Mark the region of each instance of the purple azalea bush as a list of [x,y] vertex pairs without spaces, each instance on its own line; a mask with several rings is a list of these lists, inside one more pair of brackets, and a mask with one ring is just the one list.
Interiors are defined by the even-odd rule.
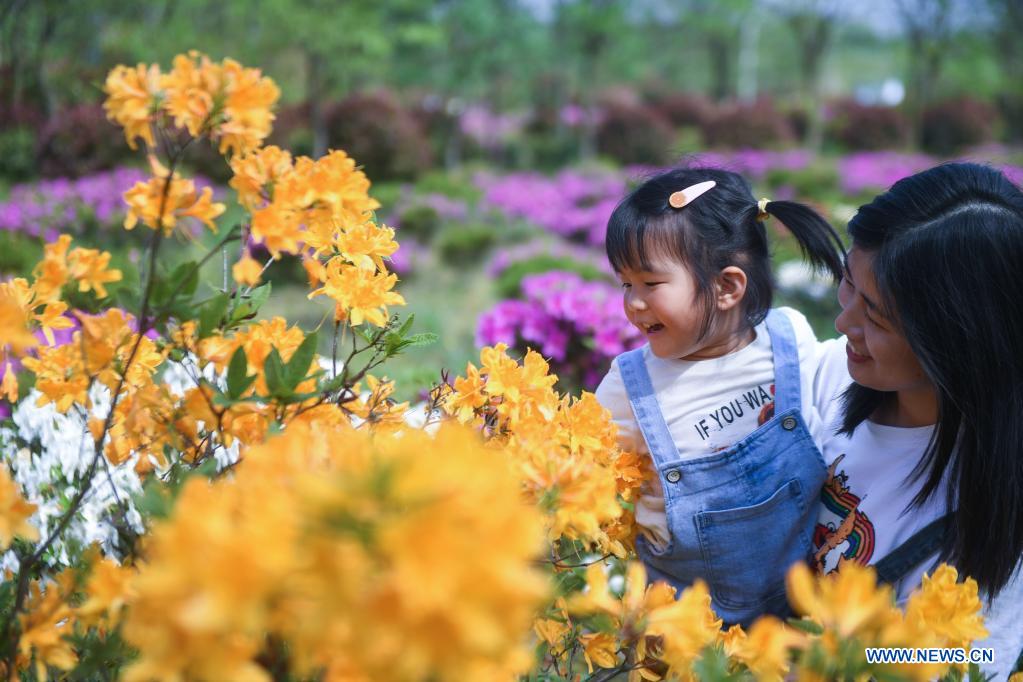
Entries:
[[550,363],[552,371],[558,375],[564,389],[593,390],[618,354],[639,346],[643,341],[639,331],[629,323],[623,312],[621,294],[613,284],[606,282],[587,282],[574,273],[554,271],[525,277],[522,283],[524,300],[504,300],[482,315],[477,324],[476,344],[480,347],[504,342],[522,354],[529,347],[542,354]]
[[466,107],[460,114],[458,124],[460,132],[466,137],[472,140],[482,148],[491,151],[499,149],[521,134],[528,119],[528,113],[497,113],[483,105],[475,104]]
[[[87,222],[94,221],[101,226],[120,226],[127,211],[122,195],[137,182],[146,180],[151,176],[139,168],[123,167],[74,179],[58,178],[14,185],[5,201],[0,202],[0,229],[53,242],[61,232],[81,234]],[[199,177],[195,179],[197,188],[212,186],[209,180]]]
[[608,219],[626,191],[626,180],[622,174],[613,172],[587,172],[575,170],[564,170],[552,178],[536,173],[514,173],[498,177],[483,173],[476,175],[476,183],[485,192],[481,204],[483,208],[496,210],[511,218],[524,219],[562,237],[575,239],[595,245],[603,244]]

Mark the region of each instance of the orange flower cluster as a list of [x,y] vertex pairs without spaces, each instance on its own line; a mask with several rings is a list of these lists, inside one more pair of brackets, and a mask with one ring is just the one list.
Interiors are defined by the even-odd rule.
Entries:
[[[404,305],[404,298],[393,290],[397,277],[388,272],[384,260],[397,250],[393,229],[374,223],[372,212],[380,205],[367,194],[371,183],[345,152],[336,149],[317,161],[303,156],[293,161],[289,153],[272,145],[232,160],[233,178],[230,185],[238,191],[240,203],[252,212],[251,230],[254,241],[264,244],[275,259],[285,253],[302,255],[314,289],[309,296],[325,295],[335,301],[335,318],[359,325],[366,322],[383,327],[388,321],[388,305]],[[251,284],[258,276],[253,265],[243,260],[234,275],[237,281]]]
[[[410,429],[397,438],[292,423],[282,436],[249,451],[234,477],[212,484],[197,476],[184,485],[172,517],[154,529],[147,546],[146,563],[133,585],[139,595],[131,603],[123,634],[141,652],[124,679],[269,680],[269,676],[254,660],[273,639],[287,645],[294,675],[304,678],[320,671],[330,680],[511,679],[531,662],[522,636],[546,593],[544,579],[529,563],[543,541],[538,513],[523,502],[503,462],[490,456],[476,434],[449,424],[432,436]],[[196,570],[195,557],[203,557],[202,570]]]
[[620,502],[634,500],[643,478],[638,457],[617,449],[616,430],[608,411],[599,405],[592,393],[584,393],[580,398],[562,397],[552,388],[558,377],[549,373],[548,365],[538,353],[529,350],[521,364],[508,356],[506,344],[482,349],[480,369],[469,363],[464,377],[458,377],[442,397],[444,409],[461,422],[483,430],[490,436],[492,445],[501,449],[517,467],[526,495],[547,512],[549,541],[555,542],[562,538],[579,540],[604,552],[624,557],[628,554],[633,538],[632,518]]
[[104,88],[107,98],[104,104],[108,117],[123,127],[128,144],[134,149],[136,139],[142,139],[149,147],[155,146],[153,128],[162,114],[170,117],[175,125],[186,129],[190,135],[197,138],[206,135],[218,142],[220,153],[243,154],[259,146],[269,134],[274,116],[271,110],[279,97],[279,90],[272,80],[262,76],[260,70],[243,67],[231,58],[217,64],[203,54],[194,51],[176,57],[170,73],[162,74],[158,65],[139,64],[135,67],[116,66],[107,77]]
[[172,173],[156,161],[155,157],[149,157],[154,177],[144,182],[138,182],[122,196],[128,208],[124,223],[125,230],[132,230],[140,221],[152,230],[161,229],[166,236],[172,232],[180,218],[193,218],[205,224],[211,231],[216,232],[215,219],[225,211],[225,205],[212,202],[212,188],[204,187],[201,193],[197,191],[193,180],[181,178],[176,172]]

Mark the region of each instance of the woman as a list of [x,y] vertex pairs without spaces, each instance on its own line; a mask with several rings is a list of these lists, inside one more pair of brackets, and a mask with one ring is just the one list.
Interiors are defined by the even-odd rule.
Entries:
[[995,665],[984,668],[1000,682],[1007,679],[1023,646],[1023,432],[1023,193],[996,170],[975,164],[957,163],[940,166],[902,180],[860,210],[848,225],[852,243],[838,296],[843,309],[835,326],[846,337],[820,345],[821,358],[815,388],[822,417],[838,427],[822,446],[829,469],[814,539],[815,560],[821,572],[831,572],[844,560],[876,565],[880,578],[894,585],[900,603],[941,560],[979,582],[990,637],[973,645],[995,648]]

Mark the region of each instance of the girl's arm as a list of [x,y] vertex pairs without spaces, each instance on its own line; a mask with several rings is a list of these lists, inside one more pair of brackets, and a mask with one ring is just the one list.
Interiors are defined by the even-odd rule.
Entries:
[[599,403],[611,412],[612,419],[618,428],[618,445],[623,450],[643,455],[647,450],[631,407],[619,367],[617,359],[612,362],[609,371],[595,390],[595,395]]

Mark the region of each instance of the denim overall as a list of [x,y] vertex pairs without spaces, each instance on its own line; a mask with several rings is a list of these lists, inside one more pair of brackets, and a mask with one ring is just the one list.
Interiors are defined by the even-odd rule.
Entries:
[[658,404],[643,358],[642,348],[622,354],[618,360],[630,402],[662,484],[670,539],[667,546],[658,550],[641,536],[637,540],[637,552],[646,566],[650,582],[663,579],[681,591],[700,577],[708,584],[716,614],[728,624],[746,625],[763,613],[787,614],[785,578],[789,566],[810,558],[812,532],[817,519],[819,495],[826,477],[826,467],[801,415],[800,374],[797,346],[789,318],[772,309],[766,319],[772,350],[775,374],[775,412],[772,419],[726,450],[705,457],[681,460]]

